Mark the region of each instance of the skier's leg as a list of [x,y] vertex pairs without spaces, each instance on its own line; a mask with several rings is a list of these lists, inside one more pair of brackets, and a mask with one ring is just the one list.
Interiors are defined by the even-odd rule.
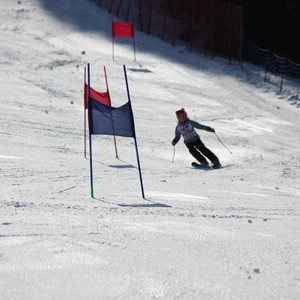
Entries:
[[213,165],[220,165],[220,162],[218,158],[211,150],[207,148],[201,140],[198,140],[195,145],[197,149],[213,163]]
[[189,150],[189,151],[193,157],[199,161],[201,165],[207,165],[208,163],[205,157],[198,151],[194,142],[190,143],[187,143],[186,145]]

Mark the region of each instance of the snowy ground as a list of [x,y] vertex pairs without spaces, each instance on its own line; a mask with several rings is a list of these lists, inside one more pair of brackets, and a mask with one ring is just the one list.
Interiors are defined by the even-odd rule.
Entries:
[[[132,47],[117,42],[115,49],[116,60],[111,59],[110,15],[87,0],[0,0],[0,85],[1,89],[0,150],[0,300],[15,299],[90,299],[299,299],[300,291],[300,134],[299,81],[285,81],[283,93],[277,94],[279,78],[272,78],[271,83],[263,83],[263,71],[246,64],[243,69],[219,59],[212,60],[163,43],[158,39],[136,32],[137,62],[133,61]],[[142,199],[133,139],[117,137],[119,160],[115,158],[112,136],[93,136],[95,200],[90,197],[89,160],[84,158],[83,143],[83,70],[87,62],[91,64],[92,86],[99,91],[105,91],[103,65],[107,68],[112,104],[118,107],[127,101],[122,65],[126,64],[134,114],[146,199]],[[233,154],[223,147],[214,134],[203,131],[199,132],[205,144],[219,156],[224,169],[208,171],[192,169],[189,164],[194,161],[181,141],[177,146],[174,164],[171,142],[176,124],[174,111],[184,106],[192,119],[215,128],[218,135]]]

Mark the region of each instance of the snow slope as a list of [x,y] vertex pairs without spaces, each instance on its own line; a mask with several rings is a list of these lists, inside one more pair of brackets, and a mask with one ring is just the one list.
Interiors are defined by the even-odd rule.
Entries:
[[[276,77],[269,83],[263,82],[263,71],[246,63],[243,69],[220,59],[213,60],[172,47],[153,37],[136,32],[137,62],[133,61],[132,47],[127,43],[116,43],[114,62],[111,57],[110,15],[87,0],[0,0],[0,85],[1,89],[0,148],[0,299],[277,299],[298,299],[300,292],[300,190],[300,158],[299,81],[285,81],[283,93],[277,93]],[[117,137],[119,159],[115,158],[112,136],[93,136],[95,199],[90,198],[89,160],[84,158],[83,137],[83,70],[88,61],[91,65],[92,86],[99,91],[106,89],[102,66],[106,66],[113,106],[123,105],[127,99],[122,65],[126,64],[136,129],[146,198],[142,200],[133,139]],[[181,141],[176,147],[174,164],[172,141],[176,124],[174,111],[184,106],[191,118],[215,128],[218,135],[233,154],[228,151],[211,132],[198,131],[207,147],[217,154],[225,168],[206,172],[191,168],[192,158]]]

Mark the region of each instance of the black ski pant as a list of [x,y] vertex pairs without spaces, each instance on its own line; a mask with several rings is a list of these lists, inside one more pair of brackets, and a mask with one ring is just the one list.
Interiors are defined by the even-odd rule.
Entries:
[[198,160],[201,164],[207,164],[207,161],[205,157],[206,157],[214,164],[218,162],[219,162],[219,160],[217,156],[210,150],[208,149],[200,139],[190,143],[186,143],[186,145],[193,157]]

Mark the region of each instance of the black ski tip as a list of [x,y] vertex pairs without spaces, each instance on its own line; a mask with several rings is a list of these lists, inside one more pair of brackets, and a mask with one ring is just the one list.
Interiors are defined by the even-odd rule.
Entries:
[[207,165],[202,165],[196,162],[192,162],[191,165],[196,168],[205,169],[207,170],[208,168],[208,170],[211,169],[211,166]]
[[213,164],[212,169],[221,169],[222,167],[222,165],[220,164],[218,165],[214,165]]

